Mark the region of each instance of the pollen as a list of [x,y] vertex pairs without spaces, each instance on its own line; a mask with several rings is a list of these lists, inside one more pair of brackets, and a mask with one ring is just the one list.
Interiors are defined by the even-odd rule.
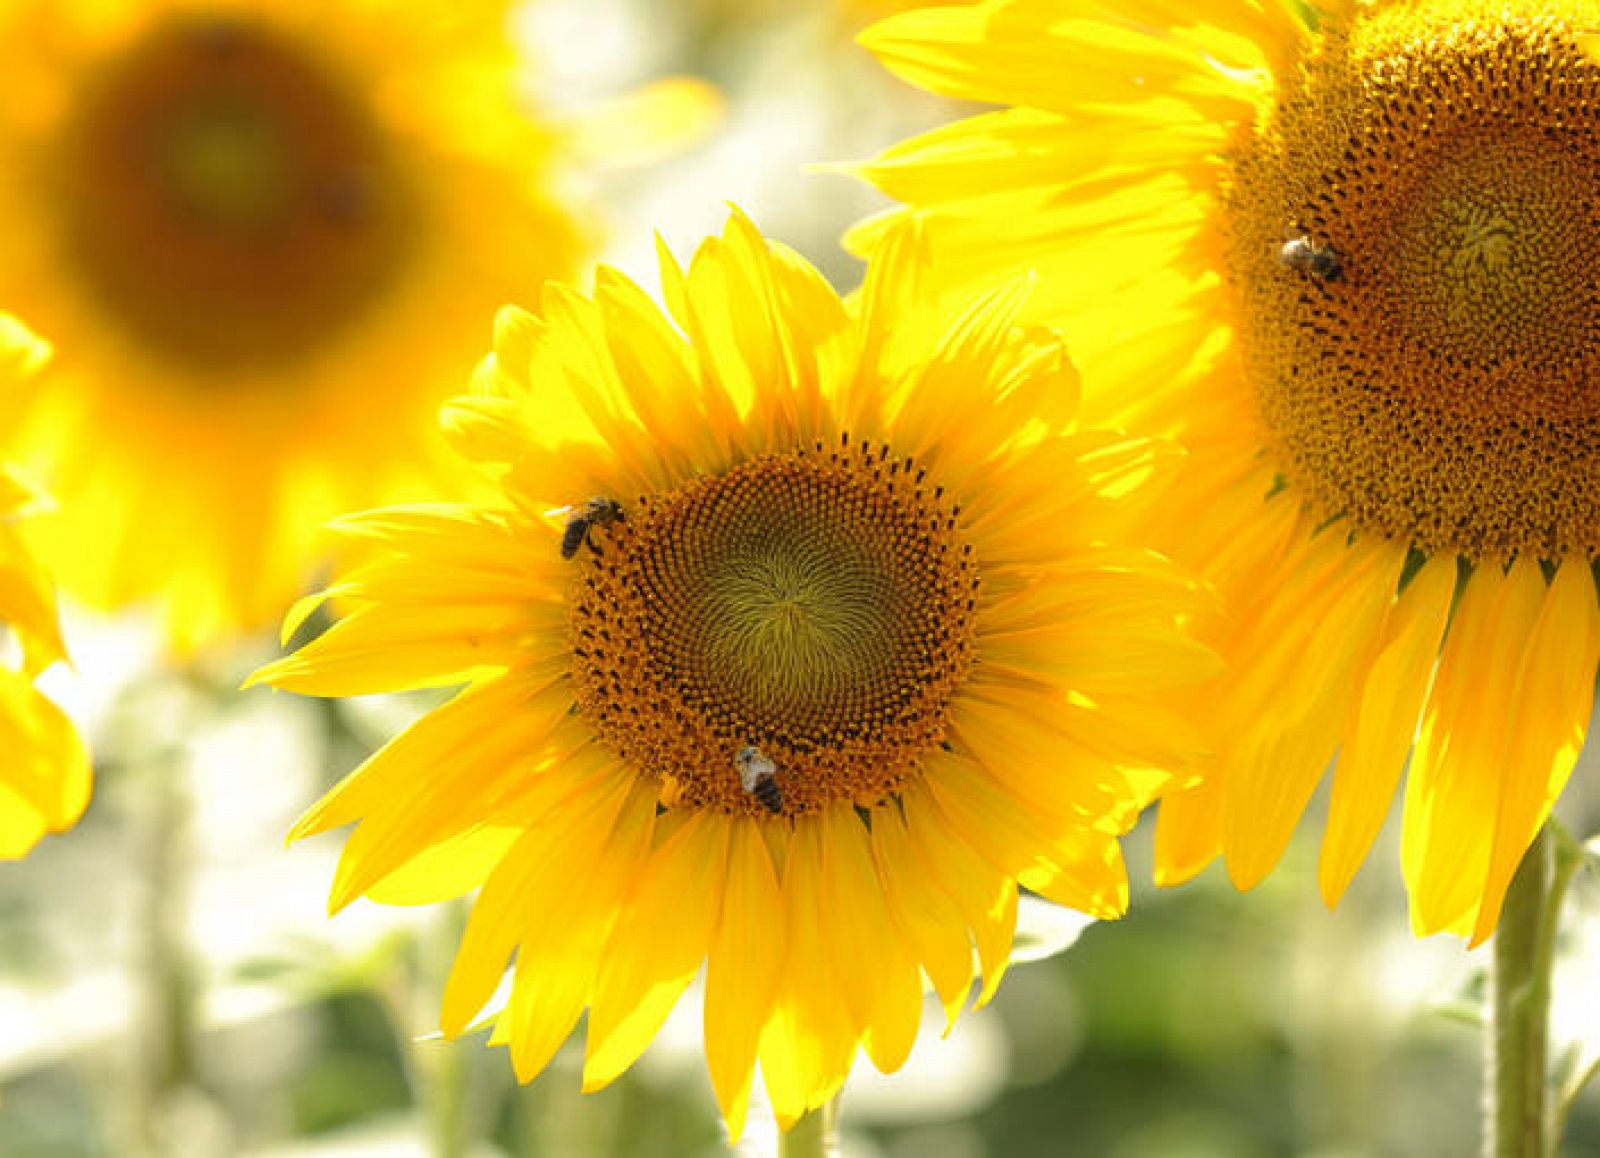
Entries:
[[[1434,553],[1503,559],[1526,553],[1546,560],[1600,551],[1600,198],[1600,67],[1583,48],[1581,31],[1600,17],[1593,5],[1550,5],[1519,15],[1470,3],[1395,4],[1328,33],[1321,47],[1237,146],[1224,193],[1227,273],[1246,370],[1286,479],[1332,520]],[[1337,255],[1338,277],[1281,259],[1286,248]]]
[[980,576],[955,503],[915,461],[845,434],[834,443],[757,457],[716,476],[701,476],[668,493],[620,497],[623,517],[590,532],[596,550],[579,553],[571,610],[572,672],[578,709],[640,774],[658,778],[667,803],[759,817],[774,811],[741,783],[739,754],[752,747],[771,764],[784,814],[799,815],[843,799],[864,808],[883,803],[920,772],[922,758],[944,742],[947,703],[973,664],[973,621]]
[[81,86],[49,168],[62,244],[129,339],[175,363],[194,369],[292,364],[359,319],[404,264],[414,242],[416,210],[391,149],[369,112],[331,68],[263,23],[246,15],[187,13],[153,23]]

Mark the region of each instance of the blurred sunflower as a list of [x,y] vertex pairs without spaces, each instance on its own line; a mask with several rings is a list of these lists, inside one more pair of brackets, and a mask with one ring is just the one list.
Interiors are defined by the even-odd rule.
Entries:
[[569,142],[564,129],[530,116],[515,91],[518,73],[501,3],[132,0],[0,1],[0,62],[8,81],[0,128],[0,210],[12,224],[0,245],[0,296],[28,304],[31,322],[63,346],[48,388],[7,394],[2,450],[46,479],[62,510],[40,526],[49,560],[70,592],[101,609],[149,600],[163,609],[171,642],[181,653],[278,617],[311,577],[324,521],[353,506],[433,494],[434,467],[446,461],[432,418],[485,338],[485,318],[528,279],[571,274],[589,239],[556,190]]
[[[47,833],[62,831],[75,823],[88,803],[91,786],[90,765],[84,745],[67,717],[33,685],[36,675],[66,657],[50,583],[17,533],[17,521],[33,503],[33,495],[8,473],[0,470],[0,639],[10,634],[15,640],[16,666],[0,663],[0,804],[0,860],[22,857]],[[51,354],[49,347],[9,315],[0,314],[0,378],[9,390],[36,373]]]
[[1409,757],[1402,854],[1417,930],[1491,934],[1511,875],[1570,775],[1591,715],[1600,630],[1593,566],[1600,549],[1600,259],[1592,242],[1600,216],[1600,70],[1589,52],[1600,4],[1580,2],[1323,3],[1018,0],[897,17],[868,32],[866,42],[893,70],[936,91],[1011,105],[892,148],[866,168],[871,180],[922,212],[937,261],[959,282],[991,280],[1025,264],[1040,271],[1040,312],[1079,339],[1088,415],[1116,414],[1143,430],[1178,435],[1190,450],[1186,481],[1169,493],[1162,544],[1216,581],[1233,613],[1211,635],[1235,673],[1217,687],[1218,757],[1199,786],[1162,803],[1157,872],[1167,883],[1186,879],[1221,852],[1234,882],[1249,888],[1270,873],[1337,749],[1319,881],[1334,904],[1371,847]]
[[[504,311],[476,393],[445,409],[455,443],[499,482],[503,504],[394,508],[340,520],[375,555],[291,617],[290,630],[325,596],[352,610],[323,636],[254,677],[297,693],[336,696],[471,682],[465,691],[394,739],[299,821],[296,839],[356,820],[332,890],[335,910],[359,895],[417,903],[481,887],[443,1003],[445,1032],[459,1035],[485,1005],[514,955],[514,984],[491,1041],[508,1044],[519,1076],[534,1077],[588,1009],[585,1088],[606,1084],[636,1059],[705,963],[705,1040],[715,1094],[737,1135],[756,1063],[784,1126],[837,1091],[859,1046],[885,1071],[903,1063],[918,1025],[924,972],[954,1018],[969,992],[975,945],[986,1001],[1005,971],[1020,883],[1100,918],[1121,914],[1128,896],[1117,836],[1196,748],[1192,730],[1160,701],[1164,689],[1211,675],[1215,659],[1175,627],[1196,608],[1196,589],[1169,564],[1116,538],[1169,453],[1158,444],[1074,428],[1075,376],[1053,336],[1012,326],[1026,287],[1010,285],[943,326],[917,305],[926,255],[904,235],[878,255],[853,315],[813,269],[738,216],[683,269],[663,252],[660,271],[670,322],[637,285],[602,267],[593,301],[552,285],[540,316]],[[557,503],[572,508],[564,526],[544,514]]]

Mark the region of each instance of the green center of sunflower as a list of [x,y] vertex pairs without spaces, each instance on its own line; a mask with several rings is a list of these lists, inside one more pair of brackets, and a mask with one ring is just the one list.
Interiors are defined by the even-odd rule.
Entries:
[[1241,347],[1285,476],[1332,518],[1432,552],[1501,559],[1523,552],[1549,559],[1600,549],[1600,228],[1600,67],[1578,42],[1584,22],[1542,9],[1533,15],[1436,2],[1383,8],[1345,33],[1335,28],[1238,154],[1227,191],[1228,275],[1238,300]]
[[304,46],[264,25],[231,16],[190,14],[159,22],[106,63],[101,73],[76,96],[55,163],[56,196],[71,266],[101,301],[106,319],[156,355],[198,372],[292,365],[313,354],[377,304],[411,252],[417,206],[400,178],[390,145],[357,94]]
[[[753,459],[717,477],[700,477],[669,493],[621,498],[622,518],[590,529],[595,551],[580,549],[572,610],[573,676],[579,709],[632,765],[664,782],[665,799],[732,813],[804,813],[841,799],[867,808],[882,802],[918,772],[922,758],[944,740],[947,700],[970,666],[978,571],[958,531],[958,510],[914,462],[844,436],[837,444]],[[750,773],[752,761],[774,781],[779,795],[767,801]]]

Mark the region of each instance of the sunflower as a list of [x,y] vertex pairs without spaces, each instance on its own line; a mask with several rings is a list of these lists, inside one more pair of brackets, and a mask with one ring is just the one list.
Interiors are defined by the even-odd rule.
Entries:
[[[10,474],[0,470],[0,637],[12,636],[17,664],[0,664],[0,775],[0,861],[22,857],[47,833],[65,830],[77,820],[89,801],[91,774],[86,751],[77,733],[64,714],[33,685],[36,675],[67,656],[58,628],[55,602],[50,583],[17,533],[16,521],[34,505],[33,495]],[[9,389],[37,373],[52,351],[12,316],[0,313],[0,379]]]
[[1269,875],[1336,752],[1319,872],[1324,899],[1336,903],[1369,850],[1408,763],[1401,856],[1417,931],[1490,935],[1515,868],[1563,788],[1586,735],[1600,643],[1594,564],[1600,549],[1600,253],[1592,243],[1600,217],[1600,69],[1590,52],[1600,4],[1579,2],[1100,3],[1020,0],[913,14],[877,25],[865,40],[893,70],[936,91],[1009,105],[891,148],[865,171],[924,218],[934,255],[957,283],[982,282],[1027,265],[1041,274],[1036,309],[1078,341],[1087,416],[1119,415],[1138,430],[1178,435],[1190,451],[1184,482],[1168,493],[1159,543],[1215,581],[1232,613],[1206,630],[1232,670],[1211,695],[1217,753],[1199,784],[1164,800],[1158,830],[1158,878],[1182,882],[1220,854],[1241,888]]
[[181,654],[275,619],[304,588],[318,561],[320,525],[344,509],[434,494],[438,464],[448,461],[432,418],[486,338],[484,319],[528,278],[570,274],[590,240],[556,190],[569,138],[523,109],[502,4],[261,0],[7,0],[0,4],[0,57],[8,92],[0,118],[0,211],[11,224],[0,247],[0,300],[27,303],[30,321],[62,346],[48,389],[7,394],[2,450],[46,482],[62,509],[40,525],[44,549],[65,588],[95,608],[150,603],[164,614],[169,640]]
[[637,285],[602,267],[592,301],[558,285],[544,292],[541,316],[505,310],[475,392],[444,410],[453,441],[497,482],[500,504],[397,508],[343,518],[337,528],[372,551],[344,580],[295,609],[290,630],[326,595],[351,611],[331,630],[254,678],[302,694],[341,696],[466,682],[466,689],[391,741],[298,822],[296,839],[360,819],[345,848],[330,900],[432,901],[481,886],[444,998],[442,1025],[453,1036],[472,1024],[515,955],[512,992],[490,1041],[508,1045],[520,1078],[537,1075],[587,1008],[586,1088],[599,1088],[631,1065],[704,964],[707,1063],[719,1102],[737,1134],[757,1062],[783,1125],[836,1093],[859,1045],[886,1072],[905,1060],[917,1026],[925,973],[954,1018],[969,992],[975,947],[986,1001],[1002,978],[1014,929],[1018,883],[1098,918],[1120,915],[1128,897],[1117,837],[1197,747],[1193,731],[1165,700],[1165,688],[1213,674],[1215,658],[1177,630],[1201,605],[1192,581],[1118,535],[1172,455],[1159,444],[1074,427],[1075,376],[1053,334],[1012,325],[1026,287],[1010,285],[942,323],[919,305],[927,258],[914,238],[900,236],[875,261],[853,314],[811,267],[735,214],[722,237],[705,241],[686,270],[661,253],[667,319]]

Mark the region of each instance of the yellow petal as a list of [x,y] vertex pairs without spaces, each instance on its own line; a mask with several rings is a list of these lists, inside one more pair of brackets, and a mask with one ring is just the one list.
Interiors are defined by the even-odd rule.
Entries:
[[1154,880],[1157,885],[1168,887],[1180,885],[1196,876],[1222,852],[1222,795],[1220,778],[1210,774],[1194,787],[1170,793],[1163,797],[1159,805],[1155,837]]
[[706,1057],[715,1094],[729,1125],[730,1139],[736,1141],[742,1125],[742,1108],[747,1106],[761,1032],[771,1012],[786,951],[787,924],[778,878],[766,845],[756,825],[737,823],[731,826],[727,881],[707,964],[704,1024]]
[[762,1034],[759,1053],[764,1082],[780,1127],[787,1130],[802,1114],[825,1103],[840,1089],[849,1071],[857,1043],[850,1013],[844,1007],[828,943],[832,924],[831,915],[824,910],[822,893],[824,860],[822,825],[813,817],[797,822],[786,853],[781,882],[784,910],[788,920],[787,953],[777,1004]]
[[871,838],[873,855],[894,927],[928,977],[945,1008],[947,1023],[953,1023],[969,994],[973,973],[973,947],[958,905],[921,869],[920,860],[912,846],[905,822],[896,810],[886,809],[875,812]]
[[853,807],[837,805],[822,814],[824,864],[823,909],[829,920],[826,942],[844,1004],[852,1011],[856,1034],[863,1038],[870,1057],[880,1070],[891,1071],[901,1066],[915,1039],[920,1018],[922,993],[919,973],[897,937],[872,857],[867,832]]
[[[1078,175],[1113,166],[1126,170],[1155,167],[1171,170],[1187,158],[1210,157],[1226,140],[1226,126],[1177,105],[1160,121],[1143,109],[1122,117],[1113,109],[1093,118],[1069,118],[1027,107],[1005,109],[952,122],[884,150],[871,161],[855,168],[867,179],[894,198],[915,204],[982,196],[999,188],[1060,187]],[[1064,173],[1063,156],[1074,158],[1071,174]]]
[[497,766],[487,770],[468,757],[484,744],[501,758],[537,753],[537,739],[551,730],[570,710],[570,696],[553,682],[544,688],[528,688],[518,679],[504,678],[472,687],[408,726],[316,803],[296,823],[288,836],[291,843],[369,815],[392,809],[413,794],[463,796],[475,785],[494,781]]
[[1544,598],[1526,646],[1515,700],[1505,708],[1509,719],[1507,759],[1499,781],[1500,791],[1486,876],[1471,942],[1478,945],[1494,931],[1507,887],[1529,845],[1563,789],[1582,748],[1593,706],[1596,671],[1600,663],[1600,615],[1592,569],[1587,559],[1569,559],[1560,566]]
[[1079,16],[1055,3],[1027,0],[1002,7],[991,5],[913,9],[872,26],[858,39],[891,70],[911,83],[940,94],[965,99],[1070,112],[1121,101],[1147,101],[1160,94],[1179,94],[1223,118],[1248,116],[1250,89],[1211,67],[1198,48],[1173,37],[1155,38],[1138,26]]
[[730,825],[725,817],[697,813],[649,855],[621,909],[612,936],[605,948],[589,1017],[584,1067],[584,1090],[598,1089],[623,1072],[649,1044],[707,956],[720,912],[727,878]]
[[78,820],[87,805],[91,789],[91,772],[87,751],[72,722],[21,673],[0,668],[0,750],[6,754],[0,762],[0,788],[7,798],[0,803],[7,816],[0,828],[0,860],[21,857],[46,833],[62,831]]
[[[1316,786],[1331,761],[1345,720],[1351,713],[1360,679],[1376,647],[1378,629],[1393,600],[1405,554],[1404,549],[1386,544],[1364,550],[1359,544],[1346,547],[1340,537],[1325,533],[1326,545],[1313,544],[1313,552],[1337,558],[1335,578],[1320,590],[1301,590],[1292,627],[1281,634],[1271,607],[1262,619],[1262,630],[1274,635],[1265,654],[1251,660],[1251,674],[1234,682],[1243,693],[1222,705],[1233,735],[1241,737],[1223,755],[1223,836],[1228,873],[1239,888],[1251,888],[1265,878],[1276,864]],[[1278,711],[1262,711],[1258,695],[1275,694]]]
[[1052,846],[1043,865],[1024,870],[1018,877],[1022,885],[1052,901],[1103,920],[1119,919],[1127,909],[1129,894],[1126,870],[1119,843],[1115,837],[1093,830],[1080,830],[1065,835]]
[[928,789],[919,783],[905,792],[904,803],[911,840],[923,871],[931,873],[945,892],[955,901],[972,934],[984,980],[977,1004],[983,1005],[996,990],[1009,964],[1009,953],[1015,930],[1016,882],[1003,877],[987,864],[960,838]]
[[365,895],[379,904],[407,906],[438,903],[467,893],[480,887],[518,838],[521,829],[509,824],[491,824],[464,831],[429,847],[368,888]]
[[[999,356],[1013,341],[1016,318],[1031,290],[1031,278],[1018,278],[975,299],[950,325],[930,357],[924,356],[920,381],[906,397],[894,422],[896,448],[921,459],[955,429],[981,447],[995,447],[1020,432],[1012,414],[995,415],[1001,400],[993,389],[974,389],[975,383],[993,381]],[[942,463],[940,477],[957,486],[963,481],[950,463]],[[1060,372],[1069,383],[1076,380],[1069,365]]]
[[1056,842],[1054,833],[1038,814],[1028,809],[1029,797],[1015,796],[996,782],[984,765],[952,751],[929,759],[925,772],[925,782],[949,822],[969,846],[977,851],[998,874],[1014,876],[1028,868],[1044,866],[1046,851]]
[[1369,850],[1387,814],[1416,735],[1418,723],[1448,619],[1457,577],[1455,558],[1437,556],[1420,569],[1387,617],[1379,653],[1368,671],[1336,765],[1319,866],[1319,881],[1323,897],[1330,907],[1336,904]]
[[53,585],[38,560],[13,525],[0,521],[0,622],[18,634],[23,645],[24,669],[29,676],[36,675],[67,654],[60,632]]
[[519,608],[508,602],[500,605],[458,607],[420,604],[413,607],[386,605],[381,611],[364,609],[351,613],[295,653],[269,664],[253,675],[247,687],[259,682],[304,695],[334,697],[457,686],[504,670],[513,659],[517,637],[527,629]]
[[610,807],[586,823],[576,818],[564,827],[590,830],[569,846],[573,855],[556,860],[544,878],[547,886],[524,897],[523,904],[538,915],[527,922],[520,937],[510,1005],[510,1047],[518,1078],[525,1082],[538,1075],[567,1038],[593,995],[602,950],[618,916],[619,905],[647,856],[655,812],[656,790],[650,782],[621,776],[628,799],[618,815]]
[[442,999],[441,1026],[448,1037],[463,1033],[495,991],[507,963],[519,944],[530,939],[553,918],[544,898],[558,898],[598,860],[611,848],[607,838],[627,802],[632,784],[626,774],[606,763],[583,777],[574,777],[566,767],[553,771],[541,784],[532,803],[538,818],[503,856],[490,875],[474,904]]
[[1032,810],[1060,825],[1089,825],[1117,832],[1126,831],[1139,811],[1153,799],[1153,790],[1168,785],[1172,776],[1159,770],[1142,776],[1133,768],[1120,768],[1081,745],[1061,730],[1053,704],[1045,697],[1042,711],[1031,714],[1021,709],[1035,702],[1034,697],[1016,696],[1010,703],[990,704],[973,695],[951,705],[950,741],[963,753],[981,753],[988,774],[1015,799],[1027,801]]
[[1444,930],[1467,932],[1482,896],[1499,805],[1500,782],[1507,773],[1509,717],[1529,636],[1546,593],[1537,562],[1519,559],[1503,577],[1492,563],[1481,566],[1468,582],[1448,632],[1408,778],[1401,859],[1413,901],[1413,925],[1421,935]]

